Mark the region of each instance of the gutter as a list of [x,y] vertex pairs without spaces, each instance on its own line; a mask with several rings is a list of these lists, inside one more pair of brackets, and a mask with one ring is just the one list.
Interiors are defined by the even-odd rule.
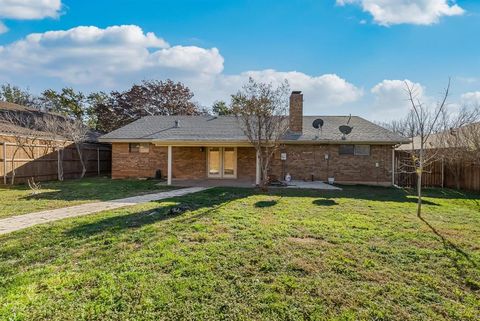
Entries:
[[[118,139],[98,138],[98,142],[109,143],[151,143],[160,146],[176,145],[193,146],[203,146],[207,145],[224,146],[230,144],[248,146],[252,146],[251,142],[244,140],[240,141],[218,140],[167,140],[141,139]],[[405,143],[396,141],[350,141],[346,140],[324,141],[307,141],[283,140],[278,143],[288,145],[337,145],[354,144],[377,145],[392,145],[397,146]]]

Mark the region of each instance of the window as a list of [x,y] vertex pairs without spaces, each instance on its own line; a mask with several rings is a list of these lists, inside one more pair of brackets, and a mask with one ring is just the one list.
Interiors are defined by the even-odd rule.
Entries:
[[354,145],[340,145],[339,148],[339,155],[354,155]]
[[360,156],[369,156],[370,154],[370,145],[355,145],[355,155]]
[[149,151],[149,144],[147,143],[130,143],[129,146],[129,152],[132,153],[148,153]]
[[369,156],[370,154],[370,145],[340,145],[339,148],[339,155],[346,155],[365,156]]

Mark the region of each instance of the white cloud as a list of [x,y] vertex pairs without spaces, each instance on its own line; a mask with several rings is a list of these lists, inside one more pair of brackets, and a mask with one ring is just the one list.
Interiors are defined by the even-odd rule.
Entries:
[[398,24],[406,24],[429,25],[439,22],[440,18],[444,16],[451,16],[462,15],[466,11],[453,1],[447,0],[360,0],[336,0],[337,4],[343,6],[349,4],[355,4],[360,5],[365,12],[369,12],[373,16],[375,23],[386,26]]
[[261,71],[249,71],[243,73],[239,76],[245,78],[250,77],[263,82],[270,82],[279,84],[286,78],[293,90],[299,90],[303,91],[305,99],[305,106],[308,110],[311,101],[315,103],[309,108],[321,107],[336,106],[355,101],[361,97],[363,93],[362,90],[349,83],[345,80],[334,74],[326,74],[319,76],[312,76],[299,72],[281,72],[273,70],[265,70]]
[[480,106],[480,91],[477,91],[473,92],[469,92],[462,94],[460,99],[462,104],[469,106]]
[[9,29],[0,21],[0,34],[6,33]]
[[63,31],[50,31],[43,33],[30,34],[26,38],[0,48],[0,71],[26,73],[32,76],[46,76],[58,78],[68,83],[77,84],[94,83],[106,85],[117,82],[118,77],[142,73],[146,74],[161,70],[166,72],[170,69],[186,72],[211,72],[215,73],[223,71],[223,59],[216,48],[206,49],[195,47],[170,46],[166,41],[152,33],[144,33],[140,27],[132,25],[114,26],[103,29],[91,26],[87,27],[82,26]]
[[413,82],[407,79],[404,80],[384,80],[376,85],[371,90],[371,92],[374,96],[374,113],[370,117],[377,119],[392,119],[404,117],[411,108],[411,105],[408,99],[406,83],[410,88],[414,88],[416,97],[421,100],[427,100],[428,98],[425,94],[425,89],[421,84]]
[[40,19],[49,17],[54,18],[58,16],[60,12],[62,4],[61,5],[61,0],[0,0],[0,17],[4,18],[13,19],[23,20]]
[[69,85],[94,90],[123,89],[143,79],[162,79],[169,78],[184,82],[193,89],[198,100],[207,106],[217,99],[228,99],[230,94],[235,92],[251,77],[261,81],[280,83],[286,78],[293,89],[305,92],[305,108],[308,113],[332,112],[331,107],[353,102],[362,97],[363,91],[339,76],[332,74],[313,76],[294,71],[284,72],[273,70],[247,71],[239,74],[227,75],[223,73],[224,59],[217,48],[204,48],[193,46],[171,46],[163,39],[152,33],[145,33],[139,26],[129,25],[127,26],[114,26],[103,29],[95,27],[78,27],[68,30],[31,34],[16,42],[0,47],[0,75],[10,82],[17,83],[20,78],[23,82],[19,84],[32,87],[32,82],[40,84],[51,83],[54,78],[62,85]]

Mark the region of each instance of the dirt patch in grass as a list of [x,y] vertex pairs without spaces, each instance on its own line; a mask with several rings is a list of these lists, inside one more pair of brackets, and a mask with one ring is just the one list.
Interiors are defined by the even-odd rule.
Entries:
[[290,237],[287,239],[289,243],[301,245],[328,246],[328,247],[333,246],[333,244],[323,239],[311,237],[306,236],[308,237]]

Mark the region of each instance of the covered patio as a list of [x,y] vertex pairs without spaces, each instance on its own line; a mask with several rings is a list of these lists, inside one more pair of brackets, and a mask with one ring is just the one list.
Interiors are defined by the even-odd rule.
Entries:
[[[230,187],[251,188],[257,186],[254,180],[242,179],[173,179],[171,183],[172,186],[183,187]],[[295,180],[290,182],[285,186],[271,186],[268,188],[288,188],[305,189],[328,190],[343,190],[339,186],[331,185],[321,181],[301,181]]]
[[173,179],[171,183],[172,186],[185,187],[237,187],[248,188],[255,187],[256,185],[254,180],[240,179],[189,179],[185,180],[181,179]]
[[183,142],[172,145],[170,144],[166,146],[161,143],[154,143],[154,145],[160,148],[166,148],[167,154],[167,162],[166,171],[167,185],[182,186],[227,186],[250,187],[255,186],[260,184],[260,168],[258,155],[250,144],[245,143],[227,144],[214,144],[206,142],[187,143]]

